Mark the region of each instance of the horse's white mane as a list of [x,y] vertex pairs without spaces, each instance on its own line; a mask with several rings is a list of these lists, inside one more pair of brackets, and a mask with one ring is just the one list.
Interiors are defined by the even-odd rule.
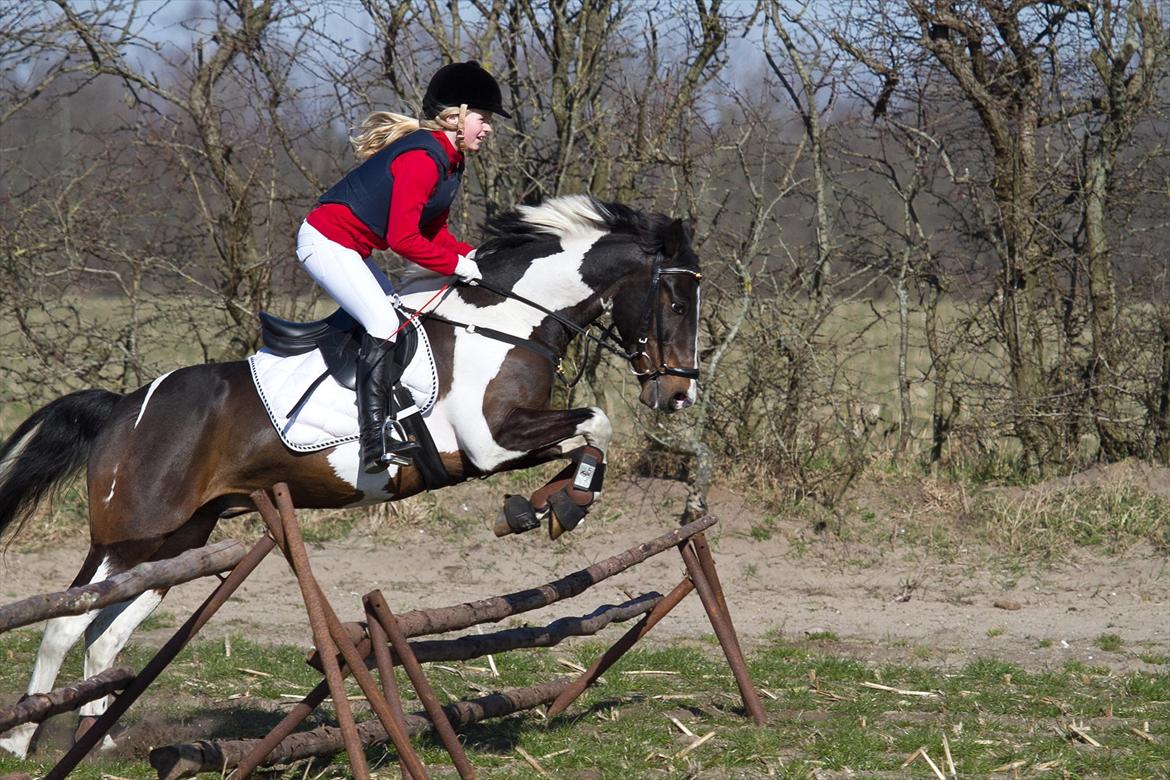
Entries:
[[567,195],[550,199],[536,206],[520,206],[517,210],[522,220],[543,232],[565,238],[580,234],[591,233],[608,230],[612,217],[602,204],[594,198],[586,195]]
[[[552,198],[536,206],[520,206],[516,209],[521,221],[530,225],[538,231],[565,239],[608,231],[614,218],[600,201],[588,195],[566,195]],[[436,272],[412,263],[398,274],[399,287],[405,288],[417,282],[442,276]]]

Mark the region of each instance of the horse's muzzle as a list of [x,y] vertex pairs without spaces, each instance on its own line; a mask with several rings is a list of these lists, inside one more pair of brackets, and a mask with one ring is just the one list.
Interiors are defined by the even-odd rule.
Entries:
[[685,378],[669,376],[663,376],[644,382],[639,398],[640,402],[652,409],[669,413],[684,409],[692,405],[696,400],[695,381]]

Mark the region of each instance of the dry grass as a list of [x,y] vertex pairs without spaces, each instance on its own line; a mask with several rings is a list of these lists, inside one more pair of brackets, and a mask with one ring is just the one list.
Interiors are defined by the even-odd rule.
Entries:
[[1132,481],[1123,481],[1118,483],[1093,485],[1086,484],[985,493],[975,504],[972,518],[990,543],[1007,554],[1026,560],[1067,558],[1076,547],[1099,547],[1110,554],[1122,552],[1144,542],[1161,551],[1170,551],[1170,499],[1159,495]]

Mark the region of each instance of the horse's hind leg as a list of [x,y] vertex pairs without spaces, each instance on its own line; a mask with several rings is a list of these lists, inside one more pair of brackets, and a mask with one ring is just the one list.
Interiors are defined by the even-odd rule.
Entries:
[[[147,591],[133,599],[103,608],[86,628],[85,678],[91,678],[112,667],[117,657],[138,625],[149,616],[161,602],[166,593],[165,589]],[[80,710],[81,721],[77,733],[78,738],[107,709],[112,697],[107,696],[87,703]],[[102,749],[114,747],[114,741],[107,734],[102,741]]]
[[[166,588],[147,591],[132,599],[104,608],[86,629],[85,677],[93,677],[111,668],[136,628],[157,608],[166,594]],[[146,560],[159,560],[172,557],[205,544],[218,517],[216,511],[205,508],[195,513],[187,523],[166,537]],[[108,707],[112,697],[106,696],[88,703],[80,709],[81,720],[77,733],[79,737]],[[102,741],[102,748],[114,747],[114,741],[107,734]]]
[[[98,614],[98,610],[93,610],[82,615],[54,618],[47,623],[27,690],[28,695],[48,692],[52,689],[66,655]],[[0,738],[0,748],[22,758],[26,757],[38,726],[34,723],[26,723],[12,728]],[[97,565],[101,555],[92,546],[73,586],[100,581],[108,577],[105,567]]]

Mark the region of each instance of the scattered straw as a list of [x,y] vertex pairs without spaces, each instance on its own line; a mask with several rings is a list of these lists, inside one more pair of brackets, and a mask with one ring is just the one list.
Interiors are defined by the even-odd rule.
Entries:
[[688,745],[673,755],[673,759],[677,759],[683,757],[692,751],[708,741],[715,735],[716,731],[713,729],[712,731],[694,740]]
[[937,691],[917,691],[901,689],[870,682],[862,682],[860,685],[867,688],[888,692],[895,693],[899,695],[925,697],[936,697],[940,695]]
[[555,660],[563,666],[579,673],[583,673],[587,670],[582,666],[566,658],[559,657]]
[[1088,745],[1094,747],[1102,747],[1101,743],[1092,738],[1085,730],[1075,724],[1069,724],[1068,727],[1069,731],[1078,739]]
[[244,667],[237,667],[236,670],[242,673],[262,677],[272,677],[272,674],[266,672]]
[[1130,725],[1129,731],[1139,737],[1151,743],[1157,743],[1155,737],[1151,734]]
[[957,771],[950,748],[949,741],[946,735],[943,733],[942,738],[945,758],[947,763],[948,771],[952,778],[957,778]]
[[551,780],[551,775],[544,769],[536,759],[522,748],[517,746],[515,749],[518,754],[534,769],[543,777],[550,778]]
[[685,735],[694,739],[695,734],[684,724],[676,718],[672,716],[667,716],[670,721]]
[[947,780],[944,774],[929,756],[925,749],[923,749],[921,755],[923,759],[934,773],[938,780]]
[[1028,761],[1021,759],[999,766],[989,771],[992,773],[1004,773],[1011,772],[1025,766]]

